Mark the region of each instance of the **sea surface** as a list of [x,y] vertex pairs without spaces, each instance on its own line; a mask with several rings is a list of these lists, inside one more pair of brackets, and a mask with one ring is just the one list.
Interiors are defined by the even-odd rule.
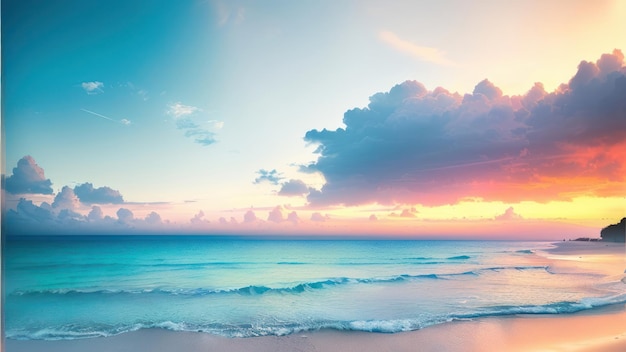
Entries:
[[113,236],[87,237],[67,236],[6,239],[4,251],[4,308],[6,337],[13,339],[71,339],[108,336],[145,328],[161,328],[185,331],[201,331],[229,337],[281,335],[327,328],[391,333],[418,329],[451,321],[523,313],[568,313],[626,301],[623,284],[594,273],[560,271],[536,252],[552,246],[546,242],[471,241],[329,240],[264,240],[217,238],[205,236]]

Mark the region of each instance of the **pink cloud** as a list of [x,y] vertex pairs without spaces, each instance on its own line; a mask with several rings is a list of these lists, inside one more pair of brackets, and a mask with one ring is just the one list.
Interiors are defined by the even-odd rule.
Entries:
[[244,215],[244,223],[249,223],[257,221],[257,217],[253,210],[249,209]]
[[272,222],[279,223],[283,221],[284,221],[283,215],[282,213],[282,209],[280,206],[276,206],[275,208],[271,210],[268,216],[267,220]]
[[504,221],[519,220],[524,219],[519,214],[515,213],[514,208],[512,207],[508,207],[503,214],[497,215],[494,219],[498,221]]
[[479,82],[472,93],[461,96],[441,88],[430,91],[418,82],[408,81],[395,86],[389,92],[373,94],[366,108],[349,110],[343,115],[345,127],[334,130],[311,130],[306,133],[305,141],[317,144],[318,159],[306,169],[321,172],[326,181],[321,190],[310,192],[307,198],[312,206],[404,203],[431,205],[452,204],[469,197],[503,202],[566,200],[576,196],[618,195],[613,191],[626,188],[626,163],[622,157],[626,148],[626,73],[622,52],[617,50],[610,54],[605,54],[596,62],[582,62],[573,78],[550,94],[537,82],[525,95],[509,97],[488,79]]

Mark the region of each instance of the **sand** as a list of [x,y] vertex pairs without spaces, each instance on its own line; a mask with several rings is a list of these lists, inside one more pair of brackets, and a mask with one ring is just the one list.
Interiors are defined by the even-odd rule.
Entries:
[[[67,352],[88,351],[99,352],[110,351],[123,352],[128,351],[175,352],[224,351],[232,352],[247,351],[271,352],[292,351],[352,351],[359,352],[378,351],[494,351],[626,351],[626,304],[618,304],[593,310],[564,315],[521,315],[478,319],[473,321],[456,321],[410,332],[391,334],[328,330],[301,333],[278,337],[274,336],[247,338],[226,338],[204,333],[176,332],[160,329],[146,329],[110,337],[75,340],[47,341],[26,341],[6,340],[3,347],[5,352]],[[617,278],[624,278],[626,266],[626,254],[624,244],[593,242],[561,242],[555,248],[539,253],[557,261],[561,269],[585,267]]]

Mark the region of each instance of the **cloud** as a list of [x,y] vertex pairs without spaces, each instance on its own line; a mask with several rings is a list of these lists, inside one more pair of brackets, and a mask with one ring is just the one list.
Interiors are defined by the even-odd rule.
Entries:
[[190,220],[191,224],[198,225],[196,224],[208,223],[209,221],[203,219],[205,215],[205,213],[201,210],[191,219]]
[[124,200],[122,196],[119,191],[110,188],[105,186],[104,187],[94,188],[91,183],[85,183],[75,187],[74,192],[81,202],[87,204],[117,204],[124,203]]
[[269,171],[268,171],[264,169],[261,169],[256,172],[259,176],[254,180],[254,184],[259,184],[263,182],[267,182],[274,185],[278,185],[281,180],[284,179],[281,175],[281,173],[278,173],[277,170],[273,169]]
[[515,212],[513,207],[508,207],[503,214],[497,215],[494,219],[498,221],[504,221],[519,220],[523,219],[523,217]]
[[17,167],[13,168],[11,177],[5,178],[2,179],[3,187],[8,193],[15,194],[52,194],[53,192],[51,179],[45,178],[44,170],[38,166],[34,159],[30,156],[25,156],[17,162]]
[[176,119],[190,115],[201,110],[197,107],[185,105],[179,102],[175,102],[177,103],[170,104],[166,107],[168,107],[167,114],[172,115]]
[[393,48],[416,58],[420,60],[446,66],[455,66],[455,63],[445,57],[445,53],[436,48],[421,46],[415,44],[409,41],[400,38],[394,33],[390,31],[381,31],[379,34],[379,38],[385,43]]
[[97,221],[102,220],[103,216],[103,213],[100,207],[98,206],[92,206],[92,208],[90,212],[88,213],[87,218],[88,221]]
[[153,211],[146,215],[146,216],[144,220],[145,223],[149,225],[158,225],[162,223],[162,221],[161,216],[157,213]]
[[268,216],[267,220],[272,222],[279,223],[283,221],[284,221],[283,215],[282,212],[282,207],[278,206],[275,207],[275,208],[271,210]]
[[286,219],[287,222],[291,222],[292,224],[296,225],[301,222],[300,218],[299,217],[296,212],[297,211],[293,211],[289,213]]
[[328,214],[324,215],[318,212],[313,212],[315,213],[312,213],[310,220],[316,222],[324,222],[330,219],[330,217]]
[[196,107],[184,105],[179,102],[168,105],[167,114],[173,116],[178,129],[185,131],[185,137],[193,138],[195,142],[203,146],[208,146],[217,142],[214,130],[222,129],[223,123],[215,120],[207,121],[208,127],[202,127],[198,122],[194,120],[193,114],[202,110]]
[[257,219],[256,215],[253,210],[249,209],[244,215],[244,223],[249,223],[257,221]]
[[94,81],[90,82],[82,82],[80,86],[84,89],[87,94],[91,95],[98,94],[103,92],[102,88],[104,87],[104,83],[97,81]]
[[72,224],[78,222],[82,222],[84,219],[83,215],[71,209],[62,209],[59,213],[57,217],[58,220],[63,223],[70,223]]
[[282,184],[281,188],[278,193],[278,195],[285,196],[301,196],[305,195],[309,193],[309,188],[302,180],[292,179]]
[[52,204],[52,208],[67,209],[75,209],[79,207],[80,203],[79,199],[75,194],[73,189],[67,186],[64,186],[61,191],[56,195]]
[[595,63],[583,61],[573,79],[552,93],[546,92],[538,82],[523,96],[507,96],[489,80],[479,82],[472,93],[462,96],[439,87],[431,91],[417,81],[407,81],[395,86],[388,92],[373,94],[368,107],[346,111],[343,120],[345,127],[334,130],[309,130],[305,136],[305,142],[317,144],[318,159],[306,168],[322,173],[326,182],[320,191],[311,191],[307,198],[311,205],[406,204],[442,205],[455,203],[469,197],[507,202],[569,200],[576,196],[597,196],[620,195],[626,185],[626,163],[623,158],[626,142],[626,71],[620,51],[605,55]]
[[401,213],[399,214],[393,212],[388,216],[393,217],[414,218],[415,218],[417,213],[417,210],[414,208],[404,208],[406,209],[402,209]]
[[238,224],[238,222],[234,217],[230,217],[230,220],[226,220],[226,218],[224,217],[220,217],[219,220],[218,220],[221,225],[234,225]]
[[32,200],[21,198],[13,209],[3,209],[3,229],[9,235],[77,234],[109,234],[121,231],[128,233],[140,233],[157,229],[161,232],[171,230],[168,226],[169,221],[163,221],[158,213],[153,211],[147,214],[143,219],[134,217],[133,213],[130,209],[120,208],[117,212],[117,219],[110,216],[105,216],[100,206],[92,206],[86,216],[82,214],[85,210],[74,193],[72,188],[66,186],[56,195],[52,206],[45,201],[38,205],[34,204]]
[[37,223],[41,224],[50,222],[54,219],[54,215],[49,207],[47,203],[44,203],[48,206],[36,206],[32,201],[21,198],[18,203],[15,210],[9,210],[2,220],[10,223],[6,226],[9,228],[19,226],[9,226],[17,222],[20,226],[29,223]]
[[116,213],[119,222],[123,224],[128,224],[132,223],[134,219],[134,215],[132,211],[128,209],[124,208],[120,208]]
[[213,144],[217,142],[217,140],[214,133],[206,131],[206,130],[197,129],[195,130],[188,130],[185,134],[186,137],[190,137],[195,136],[194,141],[199,144],[203,146],[208,146]]
[[224,122],[223,121],[213,120],[208,120],[207,123],[211,129],[215,130],[219,130],[223,128],[224,124]]
[[378,219],[378,218],[375,214],[371,214],[368,219],[371,221],[377,221]]

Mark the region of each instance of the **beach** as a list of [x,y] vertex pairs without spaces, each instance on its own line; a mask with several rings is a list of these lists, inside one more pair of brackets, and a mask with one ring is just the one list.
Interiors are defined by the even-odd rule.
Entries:
[[[626,304],[619,303],[568,314],[521,314],[452,321],[427,327],[419,330],[392,334],[357,331],[346,331],[327,329],[294,333],[284,336],[266,336],[242,338],[230,338],[204,333],[173,331],[162,329],[142,329],[109,337],[68,340],[5,340],[5,351],[11,352],[64,351],[163,351],[360,351],[487,351],[496,350],[521,351],[626,351]],[[596,242],[561,242],[554,248],[539,251],[541,255],[549,259],[562,270],[583,270],[601,273],[611,278],[624,278],[626,265],[623,244]]]
[[626,351],[626,305],[616,305],[591,313],[587,312],[555,316],[546,315],[487,318],[471,321],[455,322],[430,327],[416,331],[392,334],[327,330],[281,336],[271,336],[247,338],[226,338],[204,333],[176,332],[160,329],[147,329],[105,338],[51,341],[6,341],[6,352],[67,352],[90,351],[98,352],[113,351],[121,352],[142,351],[162,352],[173,351],[199,352],[214,351],[304,352],[325,351],[479,351]]

